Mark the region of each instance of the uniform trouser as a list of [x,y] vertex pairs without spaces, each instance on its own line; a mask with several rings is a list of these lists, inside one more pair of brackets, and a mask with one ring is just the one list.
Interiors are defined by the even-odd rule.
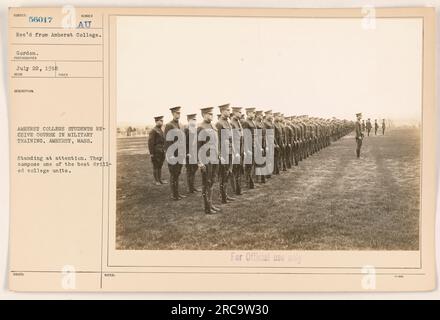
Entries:
[[292,165],[291,158],[292,151],[291,146],[286,146],[285,148],[285,152],[286,166],[287,168],[291,168]]
[[377,130],[379,129],[375,128],[375,135],[377,135]]
[[245,175],[247,184],[250,189],[254,188],[253,173],[255,165],[256,164],[245,164]]
[[209,213],[211,211],[212,201],[212,194],[213,186],[215,178],[215,165],[211,164],[206,164],[204,168],[201,170],[202,182],[202,197],[203,195],[205,213]]
[[231,174],[231,162],[230,160],[228,164],[219,164],[219,172],[220,192],[221,198],[223,203],[225,203],[227,198],[227,191],[226,189],[228,180]]
[[194,183],[195,179],[195,176],[198,169],[198,165],[196,164],[186,164],[186,170],[187,182],[188,188],[190,193],[191,192],[195,191]]
[[384,136],[385,128],[382,128],[382,132]]
[[286,171],[286,147],[284,146],[283,145],[280,149],[280,164],[279,168],[283,170],[284,171]]
[[292,166],[296,165],[297,164],[296,157],[296,143],[293,142],[291,145],[290,159],[291,165]]
[[311,148],[311,141],[308,139],[305,143],[305,158],[309,157]]
[[168,164],[168,166],[170,174],[170,186],[173,199],[174,198],[178,198],[179,196],[179,177],[181,172],[182,166],[182,164]]
[[358,159],[360,156],[361,149],[362,143],[362,139],[358,138],[356,138],[356,142],[357,146],[356,148],[356,152]]
[[371,129],[367,129],[367,136],[369,136]]
[[161,171],[165,157],[163,153],[155,153],[151,159],[153,166],[153,176],[156,182],[160,182],[161,180]]
[[274,153],[274,168],[273,173],[275,174],[279,174],[279,169],[280,153],[280,147],[276,147]]
[[256,178],[256,182],[263,183],[267,182],[266,181],[266,175],[258,174],[259,172],[258,173],[258,168],[264,168],[265,166],[265,164],[259,165],[256,164],[255,167]]
[[[274,156],[272,157],[267,157],[266,159],[266,163],[263,165],[262,166],[268,167],[268,169],[272,168],[272,171],[269,171],[267,175],[266,174],[265,179],[270,179],[272,174],[275,172],[275,151],[276,151],[275,149],[272,155]],[[267,153],[264,153],[264,156],[267,156]]]
[[241,193],[241,183],[242,169],[242,165],[240,164],[233,164],[232,167],[231,183],[232,189],[235,193],[236,195],[240,195]]
[[298,164],[300,151],[299,148],[299,143],[297,142],[295,142],[292,154],[293,161],[292,164],[294,163],[297,167]]

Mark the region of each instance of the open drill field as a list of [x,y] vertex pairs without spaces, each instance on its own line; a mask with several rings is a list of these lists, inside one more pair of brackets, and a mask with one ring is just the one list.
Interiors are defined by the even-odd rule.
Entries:
[[[152,166],[146,147],[147,137],[129,137],[117,138],[117,198],[116,249],[154,249],[228,250],[357,250],[419,250],[420,162],[420,131],[414,128],[397,128],[382,135],[364,137],[360,160],[356,158],[354,135],[348,135],[306,159],[288,171],[272,177],[267,183],[250,191],[244,186],[244,194],[231,203],[220,205],[218,182],[214,186],[214,204],[223,210],[217,215],[204,215],[201,193],[189,195],[180,201],[171,201],[169,185],[153,186]],[[185,168],[180,177],[180,192],[187,195]],[[168,168],[164,162],[162,177],[169,180]],[[201,188],[200,171],[196,173],[196,187]]]

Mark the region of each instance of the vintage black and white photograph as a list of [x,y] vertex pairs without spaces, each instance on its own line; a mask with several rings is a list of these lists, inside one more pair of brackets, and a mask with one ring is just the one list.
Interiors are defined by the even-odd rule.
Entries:
[[418,18],[377,18],[373,15],[362,18],[225,17],[178,16],[120,16],[116,21],[117,124],[116,203],[116,250],[419,250],[421,134],[422,121],[423,20]]

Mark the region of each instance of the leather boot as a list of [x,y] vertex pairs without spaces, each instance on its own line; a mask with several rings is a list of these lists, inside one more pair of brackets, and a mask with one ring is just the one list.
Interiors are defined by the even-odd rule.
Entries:
[[220,212],[221,210],[221,209],[215,206],[211,203],[211,210],[216,212]]
[[216,212],[217,211],[213,211],[211,207],[211,202],[209,201],[207,196],[206,195],[202,198],[204,198],[204,208],[205,214],[215,214]]
[[153,174],[154,180],[153,184],[156,185],[157,185],[158,181],[157,170],[156,168],[153,168]]
[[238,195],[242,195],[241,187],[240,183],[238,179],[236,179],[235,182],[235,194]]
[[158,177],[158,181],[162,184],[168,184],[168,181],[164,179],[163,181],[161,178],[161,168],[158,168],[157,171]]
[[201,190],[196,187],[195,187],[194,183],[195,185],[195,175],[192,175],[191,180],[191,187],[193,192],[200,192]]
[[193,189],[192,188],[191,178],[191,174],[187,171],[186,177],[187,175],[187,181],[188,193],[194,193]]
[[223,184],[220,184],[220,187],[221,201],[224,205],[225,204],[227,203],[227,197],[225,189]]
[[178,186],[177,182],[173,176],[171,183],[170,183],[172,191],[172,199],[177,201],[178,200],[182,199],[183,198],[179,197],[178,190]]
[[186,198],[186,196],[179,193],[179,180],[180,179],[176,178],[175,187],[176,193],[178,198],[181,199]]

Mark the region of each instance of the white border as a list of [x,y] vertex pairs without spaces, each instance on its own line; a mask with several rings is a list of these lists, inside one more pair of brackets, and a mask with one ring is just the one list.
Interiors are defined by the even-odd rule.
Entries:
[[[10,292],[7,288],[9,221],[9,171],[9,152],[7,91],[7,33],[8,7],[25,6],[39,7],[60,6],[64,3],[80,7],[91,7],[95,6],[116,7],[121,3],[115,0],[97,1],[78,0],[66,1],[52,0],[16,1],[8,0],[0,2],[0,16],[1,28],[0,38],[2,46],[0,53],[1,62],[0,67],[0,72],[2,76],[0,80],[0,156],[0,184],[0,300],[5,299],[373,299],[440,299],[440,292],[438,284],[436,290],[430,292],[410,293],[379,293],[375,292],[367,293],[20,293]],[[440,20],[440,0],[425,1],[421,0],[404,1],[398,0],[376,0],[366,1],[362,0],[346,1],[322,0],[298,1],[286,0],[271,1],[243,0],[137,0],[128,0],[124,2],[124,7],[145,7],[166,6],[175,7],[179,6],[192,7],[202,6],[207,7],[257,7],[296,8],[328,8],[335,7],[339,8],[358,7],[369,5],[380,7],[419,7],[423,6],[436,7],[437,22]],[[440,257],[440,234],[436,232],[437,274],[440,275],[440,267],[438,261]],[[437,61],[438,61],[440,42],[439,22],[436,27],[436,35]],[[440,83],[439,63],[436,63],[436,82]],[[436,151],[437,159],[439,154],[440,139],[437,139]],[[440,219],[436,219],[436,231],[440,230]],[[440,123],[440,115],[438,111],[436,120]],[[437,137],[440,137],[440,129],[437,129]],[[439,86],[437,86],[437,97],[439,97]],[[437,213],[440,207],[437,202]],[[439,99],[437,99],[437,107],[439,107]]]

